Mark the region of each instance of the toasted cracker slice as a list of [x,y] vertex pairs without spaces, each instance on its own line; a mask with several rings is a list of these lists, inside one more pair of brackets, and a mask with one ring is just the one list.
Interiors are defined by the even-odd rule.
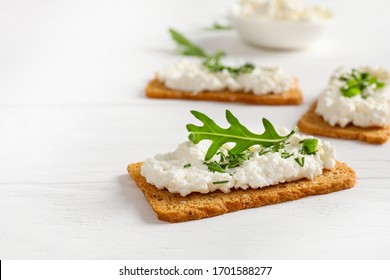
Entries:
[[165,189],[160,190],[148,183],[141,174],[141,167],[142,163],[133,163],[128,166],[128,172],[142,191],[154,210],[157,214],[159,219],[168,222],[182,222],[216,216],[235,211],[295,200],[311,195],[324,194],[353,187],[356,180],[355,172],[344,163],[338,161],[332,170],[324,170],[323,174],[315,177],[313,180],[302,179],[297,181],[285,183],[258,189],[234,190],[229,193],[225,193],[218,191],[206,194],[194,193],[184,197],[178,194],[171,193]]
[[284,93],[279,94],[256,95],[244,92],[222,91],[206,91],[195,94],[191,92],[176,90],[167,88],[162,82],[155,78],[146,86],[146,95],[150,98],[175,99],[207,100],[210,101],[233,102],[238,102],[254,104],[271,105],[297,105],[302,103],[303,99],[297,80],[295,80],[295,87]]
[[384,127],[370,127],[366,128],[352,125],[345,126],[347,127],[333,126],[329,125],[322,117],[315,113],[316,106],[317,106],[315,101],[309,109],[301,118],[298,123],[298,128],[303,132],[308,134],[312,134],[331,137],[338,138],[360,140],[372,144],[383,144],[389,139],[390,135],[390,126]]

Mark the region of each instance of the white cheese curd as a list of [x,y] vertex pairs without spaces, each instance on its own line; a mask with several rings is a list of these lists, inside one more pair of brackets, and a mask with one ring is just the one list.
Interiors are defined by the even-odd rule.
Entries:
[[236,79],[240,84],[245,92],[252,92],[257,95],[262,95],[270,93],[280,94],[294,87],[294,80],[291,76],[287,76],[280,68],[256,68],[250,73],[241,75]]
[[329,9],[319,6],[308,7],[304,5],[303,1],[299,0],[241,0],[238,6],[234,7],[233,12],[236,15],[247,17],[257,17],[280,21],[291,21],[298,22],[302,21],[307,22],[315,22],[330,19],[334,16]]
[[303,4],[303,1],[297,0],[241,0],[238,10],[238,12],[241,16],[252,17],[259,17],[282,21],[293,21],[297,22],[302,21],[315,22],[329,19],[333,17],[332,13],[329,9],[319,6],[308,7]]
[[183,59],[174,64],[167,67],[157,73],[157,79],[164,83],[166,87],[177,90],[187,91],[196,94],[203,91],[220,91],[224,90],[235,91],[244,91],[255,95],[276,94],[282,94],[295,86],[294,78],[286,74],[279,68],[264,68],[256,67],[251,73],[241,74],[236,77],[232,75],[226,70],[214,73],[209,71],[201,62],[197,61]]
[[[299,142],[304,139],[301,135],[295,134],[288,140],[289,144],[284,147],[287,152],[294,152],[295,155],[284,160],[279,152],[269,152],[263,155],[259,156],[260,147],[256,146],[252,147],[253,156],[251,157],[240,166],[229,170],[232,175],[209,171],[204,162],[205,155],[210,143],[205,140],[196,145],[188,141],[180,144],[174,152],[159,154],[152,158],[145,160],[141,168],[141,174],[146,178],[147,182],[160,189],[166,188],[170,192],[179,194],[185,196],[193,192],[208,193],[217,190],[227,193],[233,188],[239,188],[244,189],[251,188],[255,189],[280,183],[292,181],[304,178],[311,179],[315,176],[322,174],[324,168],[329,170],[335,166],[335,150],[330,144],[319,140],[317,147],[318,152],[314,155],[300,155],[299,150],[303,147]],[[302,167],[294,160],[298,157],[304,157],[304,164]],[[225,144],[222,149],[230,149],[233,145]],[[211,161],[220,159],[217,155]],[[188,164],[192,166],[184,168]],[[288,132],[286,129],[284,135]]]
[[382,127],[390,124],[390,73],[382,68],[366,67],[356,69],[361,72],[367,72],[386,84],[382,89],[376,89],[375,85],[370,86],[363,91],[363,96],[368,96],[364,99],[361,94],[356,95],[352,97],[344,97],[340,90],[347,82],[341,81],[340,77],[350,73],[352,69],[341,68],[337,69],[332,76],[326,89],[323,94],[319,97],[315,112],[323,118],[328,123],[333,126],[337,125],[344,127],[350,124],[361,127],[372,127],[377,126]]

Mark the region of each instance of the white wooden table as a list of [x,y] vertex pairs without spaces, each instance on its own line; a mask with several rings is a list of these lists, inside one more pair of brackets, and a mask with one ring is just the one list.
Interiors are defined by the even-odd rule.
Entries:
[[[387,29],[390,23],[390,4],[385,0],[368,2],[350,0],[329,2],[339,18],[322,43],[306,51],[288,52],[255,49],[240,42],[234,32],[207,32],[200,29],[222,16],[234,1],[219,0],[183,1],[178,0],[162,1],[37,1],[16,0],[0,2],[0,259],[242,259],[390,259],[390,144],[374,146],[356,142],[331,139],[339,159],[350,164],[357,172],[358,182],[355,188],[332,194],[307,198],[297,201],[237,212],[213,218],[178,224],[160,222],[126,171],[127,165],[158,153],[168,151],[187,138],[185,124],[194,121],[189,109],[201,110],[223,124],[225,109],[229,109],[253,129],[260,129],[260,117],[267,117],[279,126],[293,127],[299,118],[325,86],[332,71],[338,66],[379,65],[390,68],[390,39]],[[288,72],[299,77],[305,97],[304,104],[300,106],[272,107],[222,103],[149,100],[144,97],[143,89],[156,70],[179,59],[167,31],[168,26],[177,28],[210,51],[221,48],[235,58],[252,60],[263,65],[280,65]]]

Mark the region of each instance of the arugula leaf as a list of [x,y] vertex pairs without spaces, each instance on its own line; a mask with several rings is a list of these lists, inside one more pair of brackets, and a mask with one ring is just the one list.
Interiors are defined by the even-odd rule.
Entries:
[[250,73],[254,70],[255,66],[251,63],[246,63],[238,67],[233,67],[227,66],[222,64],[221,59],[225,54],[223,51],[218,51],[212,55],[208,54],[200,47],[191,42],[191,41],[175,30],[173,29],[168,29],[173,39],[178,45],[179,51],[182,55],[193,56],[199,57],[204,59],[203,65],[211,72],[221,72],[226,70],[233,76],[237,76],[240,74],[245,74]]
[[[253,152],[248,149],[255,145],[260,145],[262,148],[257,155],[261,156],[269,152],[276,152],[280,153],[281,158],[286,159],[295,156],[294,152],[289,152],[284,148],[288,144],[287,140],[296,132],[296,129],[292,130],[287,136],[283,136],[279,135],[272,124],[267,119],[263,118],[263,125],[265,129],[264,133],[260,134],[256,134],[250,131],[238,121],[238,119],[228,110],[226,110],[226,118],[231,126],[226,129],[220,127],[210,118],[201,112],[195,111],[190,112],[203,123],[203,126],[198,126],[191,124],[187,124],[187,129],[190,133],[188,139],[196,145],[201,141],[206,139],[212,142],[206,154],[204,164],[208,166],[209,171],[223,173],[227,173],[230,169],[238,167],[253,156]],[[317,153],[318,139],[314,138],[309,138],[301,140],[302,147],[299,153],[303,155],[314,155]],[[219,150],[223,144],[230,143],[235,143],[234,147],[226,152]],[[305,157],[296,157],[294,159],[299,166],[303,167],[305,163]],[[219,155],[219,160],[208,162],[215,154]]]
[[180,33],[173,29],[169,29],[169,31],[173,39],[177,44],[179,49],[179,51],[182,55],[193,56],[204,58],[207,58],[208,56],[204,50],[198,46],[194,44]]
[[205,157],[206,161],[210,160],[217,152],[222,145],[229,142],[236,144],[229,152],[233,155],[240,154],[252,146],[256,145],[260,145],[264,147],[269,147],[285,141],[297,131],[293,130],[286,136],[282,136],[278,134],[271,122],[264,118],[261,120],[265,129],[264,133],[260,134],[256,134],[250,131],[244,126],[239,121],[229,110],[226,110],[226,118],[231,126],[226,129],[220,127],[210,118],[201,112],[195,111],[190,112],[205,125],[201,126],[197,126],[192,124],[187,124],[186,128],[190,132],[189,136],[189,140],[195,144],[196,144],[203,140],[207,139],[212,141],[211,145],[208,150]]

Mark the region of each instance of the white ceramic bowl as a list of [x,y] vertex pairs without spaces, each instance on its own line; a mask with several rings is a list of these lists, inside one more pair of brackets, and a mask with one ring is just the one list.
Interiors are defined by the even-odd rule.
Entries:
[[300,49],[308,47],[320,39],[331,24],[333,20],[326,20],[318,22],[304,22],[282,21],[278,21],[265,18],[255,17],[251,17],[231,16],[230,18],[235,28],[242,39],[246,42],[253,45],[263,47],[281,49]]

